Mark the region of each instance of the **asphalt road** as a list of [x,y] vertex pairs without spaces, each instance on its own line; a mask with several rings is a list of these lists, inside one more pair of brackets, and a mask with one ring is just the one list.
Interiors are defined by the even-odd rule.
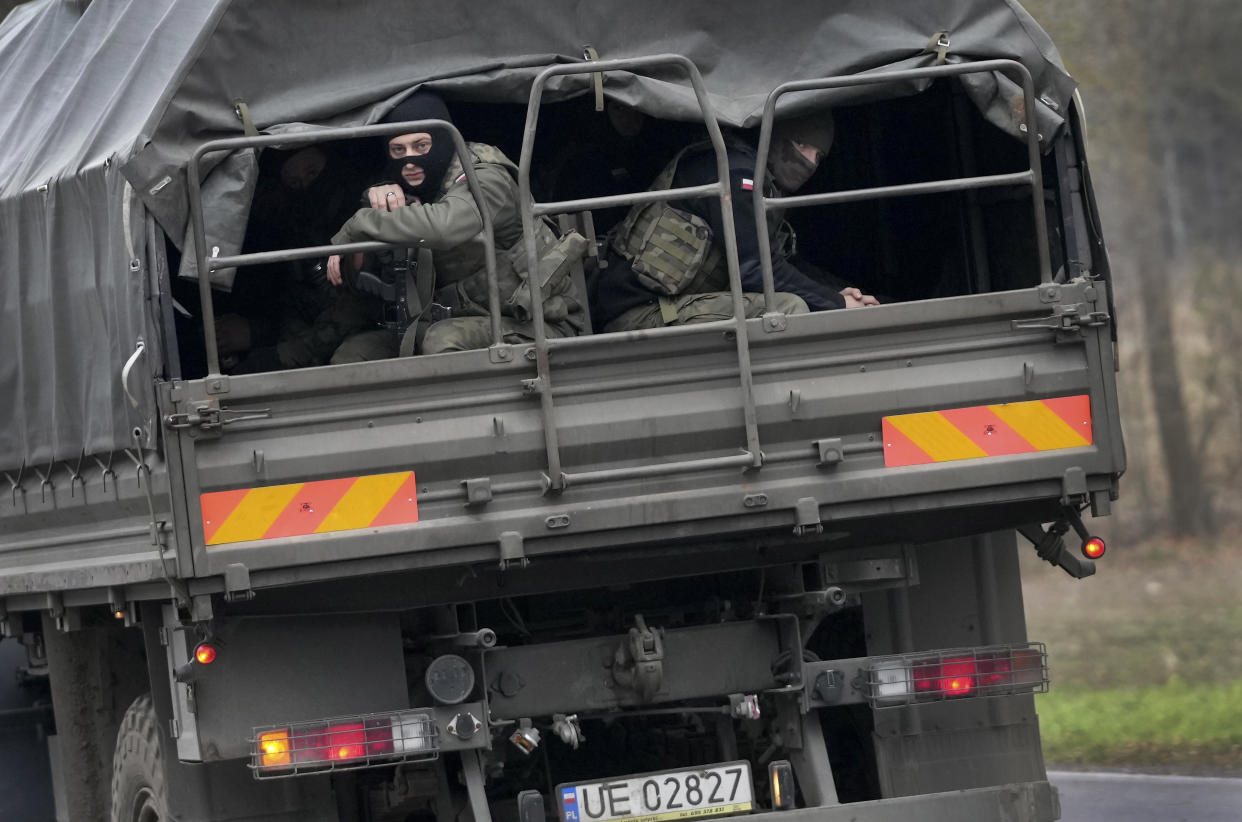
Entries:
[[52,819],[54,814],[51,798],[51,780],[46,737],[42,734],[38,718],[25,712],[33,702],[32,694],[17,686],[15,669],[26,662],[25,651],[16,641],[0,641],[0,818],[3,822]]
[[1049,779],[1060,791],[1063,822],[1242,822],[1242,779],[1193,777],[1137,774],[1049,771]]

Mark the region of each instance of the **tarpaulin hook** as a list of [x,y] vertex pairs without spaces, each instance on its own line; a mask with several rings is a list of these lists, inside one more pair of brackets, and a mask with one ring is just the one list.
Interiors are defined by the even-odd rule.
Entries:
[[35,472],[41,480],[40,486],[42,503],[47,501],[47,492],[50,488],[54,494],[55,488],[52,479],[56,463],[54,456],[49,463],[46,474],[41,471],[36,467]]
[[107,492],[108,478],[111,477],[115,481],[116,475],[112,468],[112,462],[115,456],[115,452],[110,451],[108,455],[108,462],[106,463],[97,455],[91,456],[101,471],[101,479],[103,490]]
[[70,486],[70,491],[71,497],[75,496],[75,485],[80,482],[85,492],[86,483],[81,473],[81,469],[87,455],[83,448],[76,466],[71,469]]
[[[604,74],[601,72],[593,72],[591,75],[594,92],[595,111],[599,112],[603,112],[605,108],[603,86]],[[596,61],[600,58],[597,51],[592,45],[586,45],[583,49],[583,54],[585,60],[592,61]]]
[[259,133],[252,121],[247,103],[239,99],[234,100],[234,110],[235,114],[242,123],[245,136],[250,137],[257,136]]
[[22,487],[23,478],[26,468],[26,464],[23,460],[15,479],[10,473],[6,472],[4,476],[9,481],[11,488],[12,503],[16,507],[18,493],[23,490]]
[[937,65],[945,63],[950,43],[949,30],[942,30],[933,34],[924,50],[925,53],[934,53],[937,55],[936,60]]

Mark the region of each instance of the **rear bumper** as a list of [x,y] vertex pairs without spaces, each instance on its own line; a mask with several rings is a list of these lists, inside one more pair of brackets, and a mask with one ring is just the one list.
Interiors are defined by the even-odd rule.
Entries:
[[855,803],[844,805],[759,814],[748,818],[754,822],[778,822],[921,822],[1051,822],[1060,818],[1060,804],[1057,790],[1046,781],[1013,783],[991,787]]

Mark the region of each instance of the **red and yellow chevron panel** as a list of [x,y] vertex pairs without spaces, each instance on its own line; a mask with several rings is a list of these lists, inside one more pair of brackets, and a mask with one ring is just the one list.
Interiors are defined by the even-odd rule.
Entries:
[[959,460],[993,457],[1088,446],[1093,442],[1089,396],[1078,396],[945,410],[885,417],[882,422],[886,468]]
[[205,541],[208,546],[411,523],[418,522],[417,498],[414,471],[402,472],[207,493],[200,496]]

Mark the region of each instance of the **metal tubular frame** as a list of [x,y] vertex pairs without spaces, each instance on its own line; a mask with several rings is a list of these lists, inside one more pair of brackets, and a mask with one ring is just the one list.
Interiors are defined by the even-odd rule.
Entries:
[[189,160],[187,169],[190,219],[198,267],[199,294],[204,326],[204,339],[209,377],[221,376],[214,324],[214,305],[211,293],[210,272],[238,266],[308,259],[329,255],[402,247],[398,244],[378,242],[359,242],[336,246],[322,246],[210,258],[207,253],[199,167],[202,159],[207,153],[273,146],[299,146],[327,141],[393,135],[440,129],[448,131],[453,141],[456,155],[461,160],[467,183],[481,215],[489,296],[489,313],[494,346],[501,344],[499,289],[496,270],[494,233],[491,214],[485,206],[465,141],[454,125],[444,120],[429,119],[390,124],[325,129],[295,134],[264,135],[213,140],[199,146]]
[[[1035,108],[1036,98],[1030,73],[1020,62],[1004,59],[860,75],[851,75],[785,83],[774,89],[765,102],[756,157],[753,197],[766,311],[771,312],[775,303],[770,240],[765,226],[769,204],[779,207],[792,208],[904,196],[949,192],[1024,184],[1032,188],[1034,222],[1042,283],[1052,282],[1045,212],[1042,197],[1043,186]],[[763,192],[767,173],[766,164],[770,148],[776,103],[783,94],[892,82],[927,79],[990,71],[1017,75],[1023,89],[1026,138],[1030,168],[1022,172],[787,197],[766,197]]]
[[[527,109],[518,174],[520,209],[529,272],[538,272],[535,219],[550,214],[714,196],[721,198],[723,235],[733,308],[733,319],[621,333],[622,340],[734,331],[746,437],[746,450],[734,456],[571,474],[562,471],[549,353],[554,346],[616,343],[618,336],[548,339],[542,301],[542,285],[534,275],[530,280],[537,380],[532,381],[540,397],[548,471],[546,487],[557,492],[569,486],[622,478],[636,478],[735,465],[752,468],[762,466],[750,355],[725,143],[698,68],[684,55],[664,55],[557,65],[546,68],[533,81]],[[988,61],[784,83],[769,94],[763,111],[755,172],[754,202],[766,313],[773,312],[774,292],[770,242],[765,228],[769,205],[788,208],[1015,185],[1031,186],[1042,282],[1051,282],[1046,220],[1041,201],[1042,179],[1032,77],[1025,67],[1013,60]],[[1026,104],[1026,138],[1030,168],[1023,172],[788,197],[763,196],[776,103],[783,94],[860,85],[943,77],[983,71],[999,71],[1019,76]],[[718,179],[716,184],[544,203],[534,202],[530,186],[530,174],[539,113],[545,86],[551,77],[619,70],[636,71],[660,66],[675,66],[686,72],[703,116],[716,159]],[[453,124],[438,119],[402,123],[322,130],[307,133],[222,139],[205,143],[196,150],[188,164],[191,224],[199,265],[199,284],[209,376],[220,375],[209,272],[231,267],[320,257],[330,254],[394,248],[397,244],[368,242],[216,257],[207,256],[199,176],[200,161],[207,153],[276,145],[291,146],[440,128],[449,131],[482,217],[489,293],[489,315],[494,346],[503,345],[492,218],[485,206],[464,139]]]
[[[727,156],[723,137],[698,69],[689,59],[680,55],[664,54],[638,58],[628,58],[551,66],[540,73],[533,82],[528,105],[519,168],[520,205],[529,271],[537,272],[537,251],[534,240],[534,221],[537,216],[551,213],[584,211],[595,208],[715,196],[721,198],[725,248],[734,316],[732,326],[735,332],[750,467],[759,467],[762,463],[753,393],[753,383],[743,295],[737,251],[737,237],[732,213]],[[548,80],[554,76],[622,70],[633,71],[668,65],[683,68],[688,76],[706,125],[717,162],[718,183],[663,191],[535,204],[530,188],[530,170],[543,91]],[[542,287],[532,275],[531,285],[536,358],[551,490],[562,490],[572,478],[579,483],[612,478],[612,472],[593,472],[572,477],[562,472],[548,360],[549,343],[542,310]],[[659,465],[648,467],[652,472],[669,473],[675,466]],[[694,331],[709,332],[715,330],[715,324],[705,324]]]

